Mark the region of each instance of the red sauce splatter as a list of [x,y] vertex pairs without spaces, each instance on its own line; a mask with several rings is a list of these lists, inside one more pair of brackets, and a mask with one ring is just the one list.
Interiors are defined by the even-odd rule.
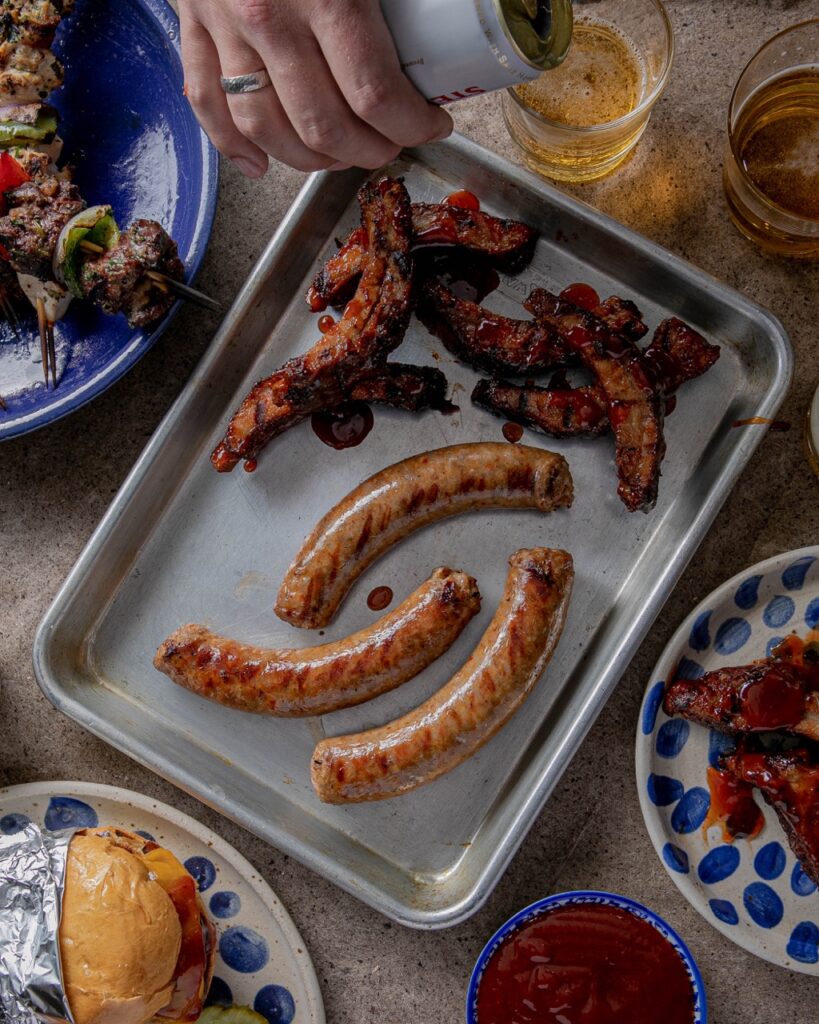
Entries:
[[444,205],[458,207],[476,212],[480,210],[480,201],[477,196],[470,192],[465,190],[460,190],[452,193],[444,199]]
[[671,395],[666,397],[665,402],[665,415],[668,416],[672,414],[675,410],[677,405],[677,395]]
[[388,607],[393,599],[393,593],[392,589],[386,586],[379,586],[372,590],[367,599],[367,604],[370,609],[376,611],[381,611]]
[[736,420],[732,422],[732,427],[736,428],[739,427],[753,425],[768,425],[771,430],[786,432],[790,430],[791,426],[790,421],[776,420],[764,417],[751,417],[751,418]]
[[244,471],[248,473],[252,473],[256,471],[258,464],[256,459],[249,459],[244,462]]
[[667,940],[651,924],[620,908],[592,903],[555,907],[508,936],[491,956],[479,984],[477,996],[477,1024],[590,1024],[692,1024],[694,1017],[694,993],[682,959]]
[[365,402],[353,401],[334,409],[314,413],[311,418],[312,429],[318,438],[325,444],[337,450],[347,449],[359,445],[372,430],[374,419],[372,411]]
[[311,286],[308,291],[307,296],[307,301],[310,308],[314,313],[323,312],[327,307],[327,302],[317,291],[314,286]]
[[561,292],[559,297],[585,310],[592,311],[600,305],[600,297],[596,290],[589,285],[584,283],[578,282],[568,286]]
[[511,422],[508,422],[503,425],[502,432],[505,439],[510,443],[514,444],[519,442],[523,435],[523,427],[519,424]]
[[802,681],[793,677],[788,669],[777,668],[774,664],[759,678],[745,684],[740,693],[741,711],[749,729],[761,731],[792,728],[798,724],[805,714],[808,697],[808,691]]
[[702,827],[705,833],[713,824],[721,824],[724,842],[732,842],[737,838],[753,838],[760,833],[765,823],[763,812],[753,799],[753,787],[748,783],[736,778],[732,773],[710,766],[707,770],[707,777],[710,796],[710,808]]
[[318,322],[318,328],[321,333],[325,334],[334,326],[336,321],[332,315],[325,315],[320,318]]

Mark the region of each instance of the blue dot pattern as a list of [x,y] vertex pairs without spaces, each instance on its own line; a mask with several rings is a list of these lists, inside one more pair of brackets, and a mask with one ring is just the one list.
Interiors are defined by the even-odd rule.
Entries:
[[185,861],[184,866],[197,883],[198,888],[200,892],[204,892],[211,888],[216,879],[216,870],[214,865],[208,858],[201,856],[194,856]]
[[794,615],[796,607],[794,600],[790,597],[786,595],[777,595],[770,600],[763,612],[763,622],[770,628],[780,628],[787,624]]
[[0,833],[7,835],[11,835],[16,834],[23,830],[29,824],[30,820],[26,815],[16,813],[11,813],[0,818]]
[[740,854],[738,848],[734,845],[725,844],[710,850],[701,861],[698,867],[698,876],[705,885],[712,885],[722,881],[731,876],[738,869],[740,862]]
[[819,596],[810,601],[806,609],[805,618],[806,625],[811,629],[816,628],[819,624]]
[[642,727],[644,735],[650,735],[654,730],[658,713],[663,697],[665,685],[664,680],[654,684],[645,702],[642,718]]
[[683,719],[670,719],[661,725],[657,732],[656,743],[656,751],[659,756],[669,759],[676,757],[684,747],[690,732],[689,723]]
[[742,582],[736,592],[734,598],[736,606],[743,610],[749,610],[757,604],[758,598],[759,587],[763,577],[760,575],[755,575]]
[[700,614],[696,619],[692,627],[689,638],[689,647],[696,651],[705,651],[710,646],[711,640],[709,628],[709,624],[712,613],[710,610]]
[[220,977],[214,976],[211,983],[207,998],[207,1005],[230,1006],[234,1005],[234,999],[232,991],[229,985]]
[[767,642],[766,647],[766,656],[770,657],[776,647],[782,642],[784,638],[780,636],[774,636]]
[[790,591],[801,590],[803,586],[808,572],[813,564],[817,559],[812,556],[806,556],[797,560],[785,569],[782,575],[782,583],[784,587]]
[[45,828],[51,831],[58,831],[71,828],[71,829],[94,828],[98,826],[99,820],[96,811],[88,804],[80,800],[66,796],[56,796],[51,799],[44,819]]
[[228,919],[238,915],[241,908],[241,902],[240,897],[236,893],[228,891],[221,891],[213,894],[210,899],[209,906],[212,914],[219,919]]
[[144,830],[137,830],[135,834],[136,834],[143,838],[149,842],[156,842],[154,835]]
[[814,922],[801,922],[792,931],[787,947],[787,953],[793,959],[806,964],[816,964],[819,960],[819,928]]
[[679,663],[676,674],[676,678],[688,680],[693,680],[702,677],[705,673],[705,669],[697,662],[684,656]]
[[791,876],[790,881],[791,890],[799,897],[804,897],[812,895],[817,891],[817,885],[804,871],[800,863],[797,861],[794,866]]
[[682,834],[688,834],[696,831],[701,827],[707,815],[710,805],[710,797],[708,791],[701,787],[693,787],[686,792],[673,811],[671,818],[671,825],[675,832]]
[[754,866],[757,873],[764,880],[771,881],[780,877],[785,870],[787,859],[785,851],[779,842],[773,841],[768,843],[758,851],[754,859]]
[[739,916],[737,911],[733,904],[729,900],[721,899],[711,899],[709,902],[709,907],[716,918],[722,922],[733,926],[739,924]]
[[722,623],[718,629],[714,643],[714,648],[719,654],[726,655],[734,654],[746,644],[751,635],[751,626],[745,618],[729,618]]
[[714,731],[711,731],[709,735],[709,746],[708,761],[711,767],[718,767],[722,756],[727,753],[734,751],[736,746],[735,739],[725,734]]
[[687,853],[677,846],[671,843],[666,843],[663,848],[662,855],[665,862],[670,869],[676,873],[687,874],[690,869],[689,859]]
[[747,886],[743,894],[743,902],[746,910],[753,921],[762,928],[770,929],[776,927],[781,921],[784,915],[784,906],[782,900],[772,887],[763,882],[754,882]]
[[246,974],[255,973],[263,969],[269,961],[269,951],[267,943],[263,937],[251,929],[243,926],[235,926],[227,929],[222,935],[219,944],[219,952],[224,962],[235,971]]
[[668,806],[680,800],[684,793],[684,787],[682,782],[673,778],[652,773],[649,777],[647,783],[648,796],[655,805],[659,807]]
[[296,1014],[296,1006],[292,995],[287,989],[279,985],[271,984],[262,988],[257,995],[254,1004],[254,1010],[264,1016],[270,1024],[291,1024]]

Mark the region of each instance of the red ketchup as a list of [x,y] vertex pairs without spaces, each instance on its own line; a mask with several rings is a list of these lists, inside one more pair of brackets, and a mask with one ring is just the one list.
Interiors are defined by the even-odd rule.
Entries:
[[370,609],[376,611],[381,611],[388,607],[393,599],[393,592],[391,588],[386,586],[379,586],[372,590],[367,599],[367,604]]
[[710,808],[702,827],[704,833],[713,825],[718,823],[722,826],[724,842],[732,842],[737,838],[745,838],[752,839],[760,833],[765,823],[763,812],[753,798],[753,787],[748,783],[736,778],[732,773],[709,766],[707,770],[708,785],[710,796]]
[[465,190],[458,190],[447,196],[443,201],[444,205],[458,207],[476,212],[480,210],[480,202],[477,196],[470,192]]
[[373,412],[365,402],[354,401],[333,409],[314,413],[311,418],[312,430],[323,443],[338,450],[354,447],[360,444],[372,430],[374,419]]
[[695,1001],[691,982],[680,955],[651,924],[618,907],[598,904],[578,904],[553,908],[506,938],[490,958],[480,982],[477,995],[477,1024],[693,1024]]
[[559,297],[585,310],[592,311],[600,305],[600,297],[596,290],[589,285],[584,283],[578,282],[568,286],[561,292]]

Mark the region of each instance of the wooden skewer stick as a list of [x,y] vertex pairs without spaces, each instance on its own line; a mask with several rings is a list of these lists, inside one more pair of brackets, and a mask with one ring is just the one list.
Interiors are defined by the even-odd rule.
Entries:
[[[48,388],[49,376],[49,363],[48,326],[44,300],[41,298],[37,298],[36,307],[41,347],[41,354],[46,388]],[[56,377],[54,382],[56,386]]]
[[54,388],[57,388],[57,378],[56,351],[54,329],[54,322],[49,320],[47,323],[47,331],[48,349],[50,358],[52,378]]
[[[210,297],[186,284],[156,270],[147,270],[146,275],[155,283],[173,291],[181,297],[187,299],[195,304],[212,311],[221,312],[222,305]],[[106,251],[103,247],[83,239],[79,244],[80,249],[90,254],[100,255]]]

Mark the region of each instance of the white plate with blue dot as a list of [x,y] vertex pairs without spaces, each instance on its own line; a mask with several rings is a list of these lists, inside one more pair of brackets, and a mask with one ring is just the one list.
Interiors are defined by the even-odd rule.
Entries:
[[310,956],[292,920],[271,889],[250,863],[228,844],[193,819],[167,805],[131,791],[103,785],[80,782],[41,782],[0,789],[0,834],[13,834],[31,821],[50,830],[115,825],[144,835],[173,851],[196,880],[203,901],[218,931],[218,949],[213,983],[208,1003],[250,1005],[272,1024],[324,1024],[325,1019],[321,995]]
[[678,718],[668,719],[661,706],[664,687],[670,673],[692,678],[722,667],[745,664],[766,656],[781,639],[794,632],[803,637],[819,625],[819,546],[778,555],[740,573],[716,589],[685,619],[662,655],[649,682],[638,723],[636,747],[636,773],[641,808],[652,842],[666,869],[684,896],[711,924],[739,946],[768,961],[798,972],[819,976],[819,893],[792,853],[774,811],[755,795],[765,817],[765,826],[757,837],[726,844],[720,824],[704,828],[710,804],[707,770],[734,743],[730,738]]

